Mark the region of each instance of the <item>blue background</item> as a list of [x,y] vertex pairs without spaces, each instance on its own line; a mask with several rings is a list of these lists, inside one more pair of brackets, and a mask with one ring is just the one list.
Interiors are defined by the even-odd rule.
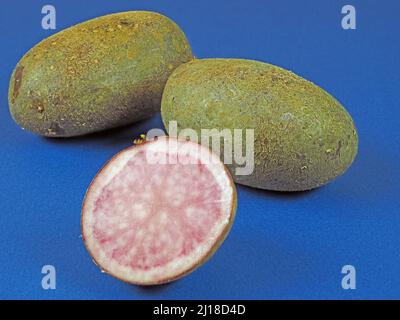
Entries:
[[[1,51],[0,56],[0,298],[101,298],[155,299],[162,298],[231,298],[244,299],[331,298],[348,299],[371,298],[400,298],[400,292],[399,133],[399,93],[400,77],[399,48],[400,2],[371,0],[331,1],[246,0],[158,1],[26,1],[2,1],[0,16]],[[289,69],[321,86],[340,100],[352,115],[358,128],[360,142],[358,157],[346,174],[325,187],[306,193],[284,194],[238,187],[238,213],[232,231],[220,249],[208,263],[190,275],[169,285],[147,288],[128,285],[102,273],[92,262],[80,239],[80,208],[85,191],[94,175],[111,156],[131,144],[132,139],[151,128],[162,127],[159,116],[125,128],[78,138],[57,140],[42,138],[21,130],[11,119],[8,109],[7,94],[9,77],[17,62],[28,49],[51,34],[79,22],[108,13],[137,9],[153,10],[165,14],[178,23],[185,32],[197,57],[236,57],[263,60]],[[57,30],[47,31],[41,28],[41,6],[52,3],[57,9]],[[349,2],[357,8],[357,30],[342,30],[341,25],[341,7]],[[341,267],[348,263],[357,268],[357,289],[344,291],[341,287]],[[57,272],[57,289],[45,291],[41,286],[41,267],[46,264],[55,265]]]

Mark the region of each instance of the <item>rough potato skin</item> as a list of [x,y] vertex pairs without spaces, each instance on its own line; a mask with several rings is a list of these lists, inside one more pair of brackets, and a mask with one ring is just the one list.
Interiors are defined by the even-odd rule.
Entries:
[[9,103],[11,115],[20,126],[37,134],[52,137],[65,137],[81,135],[127,124],[146,118],[159,111],[163,89],[168,77],[177,66],[192,59],[191,49],[184,34],[174,22],[159,13],[140,11],[130,11],[103,16],[79,24],[64,30],[44,40],[31,49],[18,63],[11,77],[9,91]]
[[276,66],[256,61],[236,59],[197,59],[179,66],[172,74],[167,82],[163,95],[161,111],[164,124],[168,130],[169,121],[174,120],[178,122],[178,129],[193,128],[200,135],[200,129],[254,129],[254,172],[250,175],[235,175],[236,164],[228,165],[236,182],[253,187],[278,191],[301,191],[315,188],[327,183],[344,172],[352,163],[357,153],[358,141],[356,130],[351,117],[338,101],[319,87],[289,71]]

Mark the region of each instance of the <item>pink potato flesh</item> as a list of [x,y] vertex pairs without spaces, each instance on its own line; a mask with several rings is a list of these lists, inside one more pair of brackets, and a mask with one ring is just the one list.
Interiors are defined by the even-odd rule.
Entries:
[[[161,138],[156,141],[147,142],[127,149],[116,155],[95,177],[85,197],[82,212],[82,228],[84,241],[94,260],[103,270],[124,281],[140,284],[157,284],[171,281],[184,275],[193,270],[202,263],[217,249],[230,229],[236,209],[236,192],[229,173],[219,159],[206,148],[192,142],[182,141],[170,138]],[[162,159],[156,164],[153,159]]]

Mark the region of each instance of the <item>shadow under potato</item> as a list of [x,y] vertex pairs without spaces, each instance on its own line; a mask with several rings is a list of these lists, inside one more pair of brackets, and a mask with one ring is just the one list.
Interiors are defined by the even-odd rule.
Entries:
[[147,133],[150,129],[157,128],[163,128],[160,113],[157,113],[156,115],[150,118],[127,125],[109,129],[80,136],[68,137],[59,137],[55,138],[49,137],[41,137],[47,142],[55,144],[79,145],[85,144],[95,144],[105,146],[121,146],[121,147],[132,144],[134,139],[138,138],[140,134]]
[[145,294],[152,295],[152,294],[157,295],[164,291],[169,289],[173,284],[175,282],[181,280],[179,279],[176,280],[172,282],[162,284],[145,286],[141,285],[136,285],[132,284],[130,285],[135,291],[139,291],[141,294]]
[[319,190],[325,187],[325,185],[320,187],[309,190],[301,191],[275,191],[263,189],[256,188],[240,184],[236,184],[237,188],[253,194],[255,195],[266,196],[277,199],[284,199],[293,200],[307,196],[315,193]]

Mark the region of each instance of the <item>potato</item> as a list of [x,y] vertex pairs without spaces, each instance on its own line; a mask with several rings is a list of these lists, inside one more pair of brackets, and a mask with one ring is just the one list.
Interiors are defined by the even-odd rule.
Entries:
[[132,123],[148,117],[159,111],[162,92],[169,74],[179,65],[192,59],[191,49],[184,34],[176,24],[166,17],[158,13],[142,11],[130,11],[103,16],[79,24],[64,30],[44,40],[31,49],[18,63],[11,77],[9,92],[9,104],[12,117],[23,128],[38,134],[50,137],[63,137],[76,136]]
[[[256,61],[235,59],[210,59],[196,60],[180,65],[172,74],[168,80],[163,94],[161,111],[164,124],[168,130],[170,121],[176,120],[178,129],[192,128],[200,138],[204,129],[217,129],[210,137],[220,139],[222,130],[229,129],[232,135],[234,129],[241,129],[244,142],[245,130],[253,130],[255,141],[247,141],[247,147],[252,147],[254,170],[245,174],[238,174],[237,170],[240,166],[233,154],[231,163],[225,161],[232,173],[236,182],[253,187],[279,191],[298,191],[312,189],[327,183],[344,172],[351,164],[357,153],[358,139],[355,127],[351,117],[338,101],[319,87],[287,70],[269,64]],[[224,148],[224,139],[220,143]],[[224,157],[225,149],[220,154]]]

